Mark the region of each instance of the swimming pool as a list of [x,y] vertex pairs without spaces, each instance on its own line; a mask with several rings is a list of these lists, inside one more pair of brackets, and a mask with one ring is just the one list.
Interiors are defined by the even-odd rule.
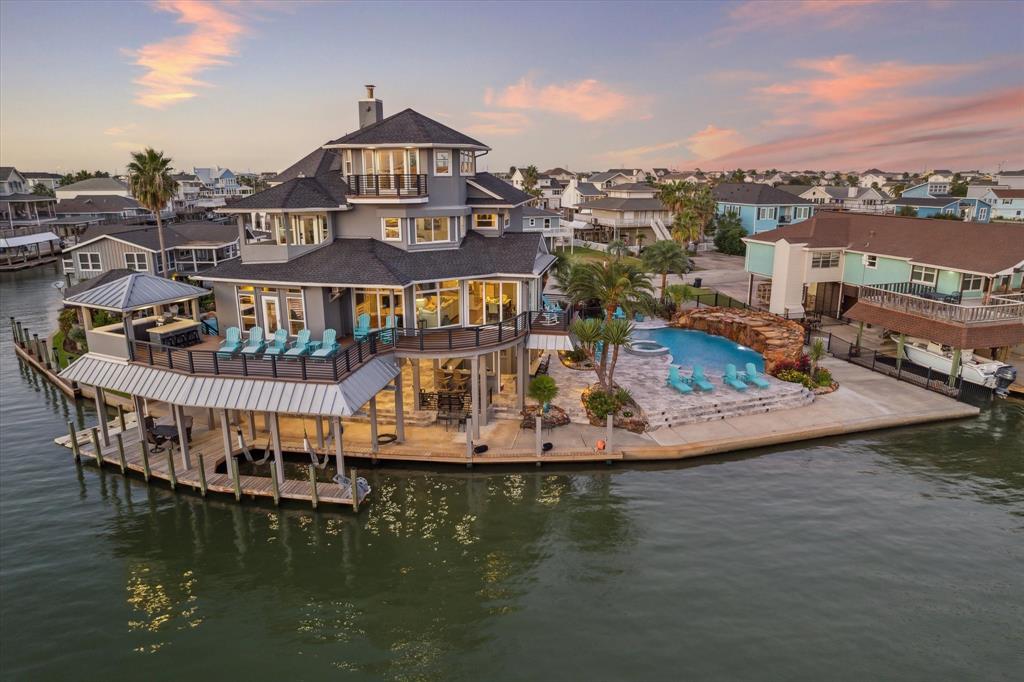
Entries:
[[741,372],[747,362],[753,362],[760,373],[764,371],[764,361],[762,356],[755,351],[723,337],[712,335],[699,331],[665,327],[648,330],[639,330],[634,333],[635,339],[650,339],[670,349],[672,364],[689,368],[696,364],[703,366],[705,370],[717,373],[723,372],[726,364],[733,363]]

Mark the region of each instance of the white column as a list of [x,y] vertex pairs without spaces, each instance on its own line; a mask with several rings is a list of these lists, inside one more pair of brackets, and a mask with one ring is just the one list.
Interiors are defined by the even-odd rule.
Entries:
[[283,458],[281,445],[279,421],[277,413],[268,413],[270,424],[270,429],[275,457],[275,467],[277,472],[279,485],[281,485],[284,481]]
[[224,452],[226,464],[226,472],[229,477],[233,476],[233,471],[232,467],[234,462],[231,435],[229,411],[223,408],[220,412],[220,418],[222,433]]
[[417,358],[410,358],[409,361],[412,368],[412,388],[414,403],[414,408],[418,410],[419,404],[418,402],[421,389],[420,364],[420,360]]
[[179,439],[181,454],[182,469],[187,470],[191,468],[190,455],[190,449],[186,429],[184,407],[171,404],[172,410],[175,417]]
[[370,431],[371,451],[375,454],[378,450],[378,423],[376,397],[374,396],[369,402]]
[[403,392],[403,378],[402,373],[400,370],[394,381],[394,385],[396,425],[396,442],[403,443],[405,439]]
[[133,402],[137,421],[138,441],[142,442],[146,439],[145,430],[145,413],[143,400],[138,395],[132,395]]
[[488,389],[487,356],[482,354],[479,359],[479,367],[480,375],[479,379],[480,385],[480,413],[479,417],[481,426],[486,426],[488,422]]
[[524,340],[518,347],[518,351],[516,355],[517,361],[517,408],[520,410],[524,409],[525,405],[526,384],[528,379],[528,352],[526,343]]
[[[479,365],[479,356],[472,356],[471,361],[470,381],[471,389],[471,417],[473,428],[473,438],[477,440],[480,436],[479,423],[480,398]],[[467,428],[467,438],[469,431]]]
[[105,398],[105,390],[99,386],[94,386],[95,398],[95,403],[97,412],[98,422],[102,436],[102,441],[105,446],[110,446],[110,439],[107,418]]
[[332,422],[334,435],[335,445],[336,467],[339,474],[344,475],[343,442],[342,443],[343,433],[342,426],[340,417],[333,417]]

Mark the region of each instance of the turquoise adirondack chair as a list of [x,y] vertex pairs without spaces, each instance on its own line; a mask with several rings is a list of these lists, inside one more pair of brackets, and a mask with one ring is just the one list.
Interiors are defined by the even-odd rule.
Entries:
[[321,343],[318,348],[309,355],[314,358],[324,358],[332,356],[338,349],[339,345],[336,341],[336,331],[330,327],[324,330]]
[[618,306],[613,314],[613,319],[619,319],[623,320],[626,319],[626,315],[622,307]]
[[669,373],[667,379],[667,384],[681,393],[686,394],[690,394],[693,390],[683,379],[677,366],[671,365],[669,369]]
[[379,336],[381,343],[390,344],[394,341],[394,330],[396,327],[396,320],[394,315],[388,315],[385,322],[385,327],[380,332]]
[[304,355],[310,352],[310,331],[307,329],[302,329],[297,335],[296,340],[291,348],[287,349],[283,354],[287,357],[296,357]]
[[745,366],[746,371],[743,378],[749,383],[753,383],[756,387],[764,389],[770,386],[769,382],[759,374],[754,363],[748,362]]
[[236,353],[242,348],[241,337],[241,333],[239,327],[230,327],[226,330],[225,339],[221,344],[217,353],[228,355]]
[[725,366],[725,373],[723,377],[723,382],[738,391],[745,391],[747,387],[746,383],[739,379],[735,365],[730,363]]
[[277,356],[281,355],[286,351],[288,338],[287,330],[280,328],[275,333],[273,339],[268,345],[264,351],[265,355],[272,356]]
[[367,337],[370,332],[370,317],[367,313],[363,313],[358,316],[356,326],[353,333],[355,340],[361,340]]
[[241,349],[241,353],[248,355],[253,355],[261,353],[264,349],[266,345],[264,337],[264,332],[261,327],[257,326],[249,329],[246,345]]
[[706,378],[702,365],[694,365],[692,374],[690,378],[691,383],[697,387],[700,391],[710,392],[714,390],[714,385]]

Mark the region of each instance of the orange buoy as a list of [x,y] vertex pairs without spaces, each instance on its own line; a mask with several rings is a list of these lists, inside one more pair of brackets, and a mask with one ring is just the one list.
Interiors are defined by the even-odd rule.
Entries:
[[596,442],[596,450],[601,451],[605,450],[606,446],[606,444],[605,440],[601,439]]

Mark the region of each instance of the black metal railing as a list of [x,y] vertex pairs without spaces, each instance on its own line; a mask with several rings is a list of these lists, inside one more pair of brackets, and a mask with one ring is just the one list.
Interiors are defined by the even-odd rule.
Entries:
[[428,195],[426,174],[354,174],[345,176],[350,196],[364,197],[373,196],[396,197],[424,197]]
[[938,300],[947,303],[956,304],[960,304],[962,300],[962,296],[961,292],[939,293],[935,286],[913,282],[898,282],[896,283],[886,283],[871,285],[875,288],[895,293],[910,295],[933,300]]
[[399,350],[412,351],[449,351],[470,350],[499,345],[516,340],[530,331],[531,316],[544,313],[524,312],[498,323],[469,327],[425,328],[400,328],[393,330],[397,335],[396,346]]
[[168,346],[142,341],[132,343],[132,361],[150,366],[189,374],[270,379],[280,379],[319,382],[338,382],[380,353],[393,350],[395,337],[386,331],[370,333],[367,337],[339,349],[330,357],[318,358],[305,355],[292,357],[281,355],[233,353],[211,349],[193,350]]

